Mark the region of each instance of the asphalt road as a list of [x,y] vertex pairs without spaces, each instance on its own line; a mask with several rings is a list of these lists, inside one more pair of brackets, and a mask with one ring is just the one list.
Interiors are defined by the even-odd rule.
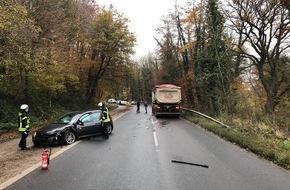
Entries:
[[135,108],[114,122],[115,127],[113,133],[108,140],[104,140],[100,136],[89,140],[83,140],[51,160],[48,170],[43,170],[39,167],[5,189],[10,190],[40,189],[45,190],[58,189],[67,190],[93,189],[108,190],[157,190],[161,189],[172,190],[290,190],[290,172],[283,169],[244,150],[226,141],[183,119],[165,118],[156,118],[146,113],[141,109],[141,114],[136,114]]

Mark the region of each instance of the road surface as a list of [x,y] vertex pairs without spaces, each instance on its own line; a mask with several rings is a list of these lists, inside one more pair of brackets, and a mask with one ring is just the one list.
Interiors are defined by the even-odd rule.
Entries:
[[123,116],[114,121],[114,132],[107,141],[99,137],[81,141],[51,160],[48,170],[41,170],[40,166],[5,189],[10,190],[43,189],[41,190],[61,189],[77,190],[81,189],[120,190],[200,190],[290,190],[290,172],[252,154],[183,119],[167,118],[156,118],[144,112],[141,105],[141,113],[137,114],[135,108]]

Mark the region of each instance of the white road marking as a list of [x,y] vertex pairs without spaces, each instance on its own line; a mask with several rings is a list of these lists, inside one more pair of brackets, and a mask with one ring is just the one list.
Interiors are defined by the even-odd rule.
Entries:
[[153,131],[153,137],[155,148],[155,149],[158,153],[159,148],[158,139],[157,138],[157,134],[154,128],[155,128],[155,124],[159,122],[155,119],[155,121],[152,117],[151,120]]
[[159,146],[156,132],[154,131],[153,130],[154,144],[157,151],[159,147]]
[[152,117],[151,119],[151,123],[154,124],[159,122],[155,119],[155,121]]

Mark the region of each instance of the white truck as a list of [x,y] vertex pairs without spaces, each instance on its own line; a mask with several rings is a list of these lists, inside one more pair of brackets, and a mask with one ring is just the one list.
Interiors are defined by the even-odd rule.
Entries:
[[178,118],[180,115],[181,92],[181,87],[171,84],[162,84],[158,85],[155,85],[152,91],[152,112],[155,117],[157,117],[163,115],[170,115],[174,116]]

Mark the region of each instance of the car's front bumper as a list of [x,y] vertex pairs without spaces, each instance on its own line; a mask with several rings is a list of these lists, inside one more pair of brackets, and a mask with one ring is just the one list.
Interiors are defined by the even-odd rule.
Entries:
[[35,146],[42,145],[50,146],[51,145],[58,145],[60,142],[60,135],[56,133],[54,134],[47,134],[39,133],[35,132],[32,136],[32,139],[33,143]]

